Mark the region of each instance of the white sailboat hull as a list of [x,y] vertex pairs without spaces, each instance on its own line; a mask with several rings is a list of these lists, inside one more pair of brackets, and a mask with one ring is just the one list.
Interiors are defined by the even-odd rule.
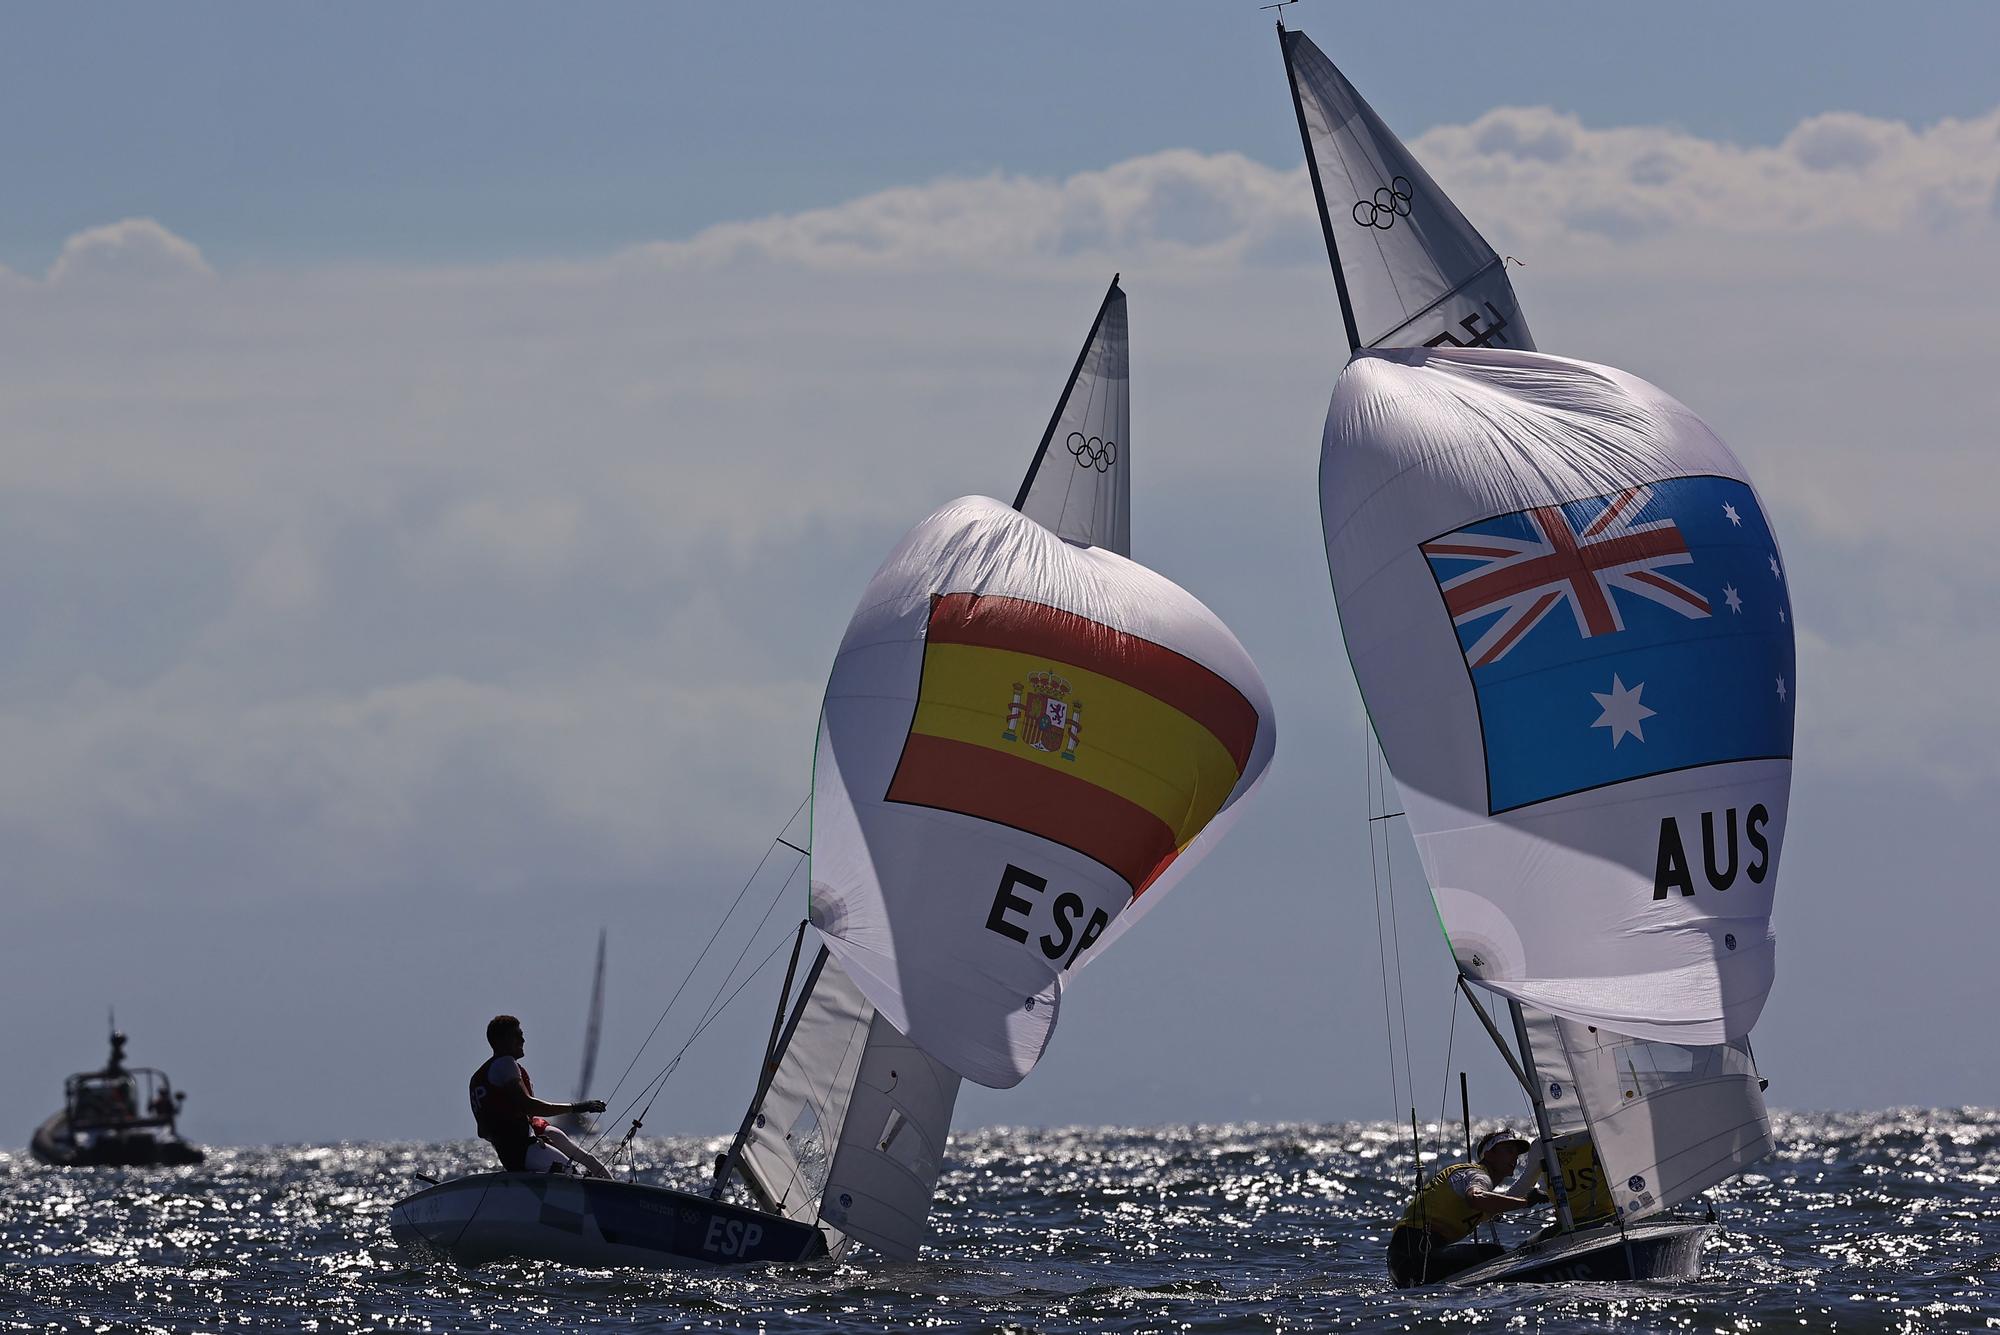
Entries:
[[505,1259],[539,1259],[587,1267],[702,1268],[763,1263],[798,1263],[825,1256],[825,1240],[815,1226],[664,1187],[557,1175],[503,1172],[473,1175],[444,1182],[397,1202],[390,1210],[391,1233],[402,1247],[421,1255],[445,1257],[462,1264],[477,1265]]

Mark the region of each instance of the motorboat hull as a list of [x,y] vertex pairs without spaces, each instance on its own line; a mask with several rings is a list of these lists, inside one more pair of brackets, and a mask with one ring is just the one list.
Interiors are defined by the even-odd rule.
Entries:
[[1701,1246],[1715,1226],[1706,1222],[1683,1220],[1644,1220],[1621,1229],[1614,1223],[1533,1240],[1491,1261],[1450,1277],[1449,1283],[1460,1286],[1496,1283],[1620,1282],[1694,1279],[1698,1275]]
[[175,1137],[136,1133],[128,1134],[98,1130],[87,1143],[78,1143],[70,1131],[66,1113],[56,1113],[39,1126],[31,1138],[30,1152],[38,1161],[53,1166],[86,1167],[127,1167],[182,1166],[200,1164],[206,1159],[203,1150]]
[[539,1259],[590,1267],[701,1268],[762,1263],[798,1263],[826,1256],[826,1240],[815,1226],[665,1187],[552,1174],[481,1173],[441,1183],[395,1203],[390,1212],[391,1233],[400,1245],[419,1254],[445,1257],[469,1266],[506,1259]]

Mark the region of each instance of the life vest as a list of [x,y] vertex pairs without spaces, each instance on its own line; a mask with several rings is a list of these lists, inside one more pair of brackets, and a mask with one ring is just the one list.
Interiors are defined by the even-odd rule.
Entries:
[[481,1064],[469,1079],[469,1099],[479,1136],[493,1144],[504,1169],[522,1172],[527,1151],[539,1129],[530,1115],[524,1097],[533,1097],[532,1083],[526,1069],[516,1064],[520,1082],[503,1087],[492,1084],[489,1072],[497,1054]]
[[1444,1165],[1412,1200],[1398,1226],[1429,1230],[1448,1244],[1466,1238],[1487,1216],[1457,1192],[1449,1182],[1450,1175],[1460,1170],[1470,1168],[1484,1170],[1474,1163],[1461,1162]]

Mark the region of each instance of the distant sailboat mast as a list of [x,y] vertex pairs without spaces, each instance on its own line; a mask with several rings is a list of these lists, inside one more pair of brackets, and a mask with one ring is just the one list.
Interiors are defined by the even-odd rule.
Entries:
[[[591,995],[587,1016],[580,1071],[575,1088],[574,1101],[582,1102],[588,1099],[599,1049],[603,1014],[607,931],[601,927],[597,945]],[[565,1130],[587,1134],[595,1131],[595,1118],[588,1114],[570,1113],[557,1120]]]

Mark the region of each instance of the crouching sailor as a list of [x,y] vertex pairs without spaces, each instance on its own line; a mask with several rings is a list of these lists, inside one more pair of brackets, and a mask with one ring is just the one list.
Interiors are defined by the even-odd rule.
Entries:
[[1514,1196],[1495,1189],[1495,1182],[1510,1178],[1529,1143],[1505,1129],[1482,1136],[1476,1147],[1477,1163],[1450,1163],[1438,1171],[1412,1201],[1391,1235],[1387,1256],[1391,1279],[1398,1288],[1436,1282],[1503,1254],[1506,1248],[1496,1243],[1465,1242],[1479,1224],[1502,1214],[1540,1203],[1541,1194]]
[[519,1019],[511,1015],[497,1015],[488,1024],[486,1034],[493,1055],[474,1072],[469,1083],[469,1096],[479,1135],[493,1145],[504,1169],[515,1172],[559,1172],[605,1178],[611,1176],[601,1163],[544,1119],[579,1112],[603,1112],[605,1103],[595,1100],[566,1104],[544,1102],[534,1096],[531,1078],[520,1064],[526,1040]]

